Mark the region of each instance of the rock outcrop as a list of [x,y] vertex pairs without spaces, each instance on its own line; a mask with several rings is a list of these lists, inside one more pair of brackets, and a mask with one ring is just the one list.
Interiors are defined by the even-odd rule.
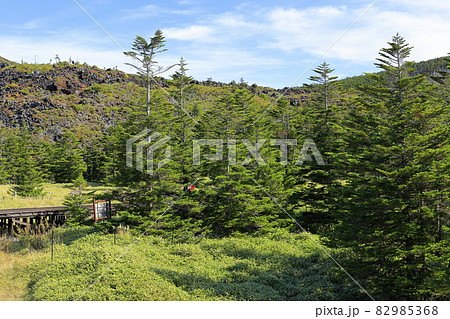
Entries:
[[26,128],[45,135],[51,139],[58,139],[62,131],[66,128],[83,127],[87,129],[91,127],[101,131],[113,123],[115,118],[124,116],[130,104],[129,97],[116,95],[112,98],[107,87],[114,84],[117,90],[127,90],[127,85],[134,85],[134,89],[138,90],[139,78],[116,70],[104,70],[87,66],[75,66],[62,63],[55,65],[27,65],[15,64],[7,60],[0,58],[0,126],[13,128],[17,127]]

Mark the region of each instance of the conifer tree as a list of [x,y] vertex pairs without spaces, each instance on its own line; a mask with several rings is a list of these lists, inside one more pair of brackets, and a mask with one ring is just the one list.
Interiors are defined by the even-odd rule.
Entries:
[[213,139],[219,144],[202,148],[202,154],[215,154],[219,147],[223,151],[222,156],[216,159],[207,159],[201,156],[201,164],[198,168],[200,175],[204,177],[200,202],[203,207],[202,212],[205,227],[216,234],[228,235],[234,232],[253,232],[259,230],[264,230],[281,225],[285,218],[279,218],[277,206],[272,200],[260,187],[264,186],[273,196],[280,197],[283,193],[279,167],[275,162],[275,152],[270,146],[269,142],[256,126],[251,125],[256,117],[257,111],[251,94],[244,89],[233,87],[218,101],[215,107],[206,112],[196,129],[196,139]]
[[448,153],[438,145],[448,145],[448,131],[443,124],[442,114],[448,114],[448,106],[429,94],[434,90],[422,75],[409,77],[407,58],[411,49],[397,33],[387,48],[381,50],[377,65],[386,71],[374,76],[377,86],[363,88],[363,94],[352,106],[345,121],[345,133],[343,137],[346,151],[341,153],[342,183],[336,187],[340,190],[340,201],[333,213],[337,221],[332,241],[335,245],[352,247],[361,258],[358,263],[349,263],[347,268],[361,280],[365,279],[371,293],[384,299],[426,299],[440,293],[430,280],[446,265],[436,262],[444,254],[448,255],[448,250],[444,253],[436,242],[439,237],[437,224],[444,216],[438,209],[438,204],[442,198],[448,198],[449,174],[444,168],[448,162]]
[[124,54],[132,58],[136,64],[130,63],[125,63],[137,70],[138,74],[143,77],[147,89],[146,102],[146,111],[148,116],[150,113],[151,91],[152,82],[155,80],[155,77],[167,71],[176,65],[172,65],[167,67],[159,66],[157,61],[155,60],[155,56],[166,51],[165,46],[165,38],[161,30],[157,30],[154,34],[154,36],[148,41],[144,38],[140,36],[136,36],[132,46],[132,51],[124,52]]
[[42,161],[49,173],[52,180],[58,183],[70,183],[80,175],[85,173],[87,168],[84,159],[84,155],[85,153],[82,147],[80,139],[72,132],[65,132],[60,140],[50,145],[47,149],[48,154],[45,155]]
[[323,63],[319,65],[316,69],[312,71],[319,75],[310,76],[308,79],[318,84],[319,86],[318,90],[319,94],[319,99],[323,104],[325,109],[328,109],[332,101],[333,93],[335,89],[337,76],[329,76],[335,69],[331,69],[329,64],[324,61]]
[[22,132],[15,136],[11,136],[8,141],[7,150],[12,181],[17,185],[11,188],[9,192],[25,197],[37,197],[43,195],[43,189],[42,185],[43,177],[43,173],[39,165],[39,145],[32,140],[27,132]]
[[[411,70],[412,62],[406,61],[409,56],[411,51],[413,48],[408,44],[404,38],[397,33],[392,39],[392,41],[388,42],[389,47],[381,49],[379,53],[380,57],[376,59],[378,62],[374,64],[385,72],[378,75],[378,80],[382,82],[386,88],[390,90],[390,95],[395,98],[397,103],[401,103],[403,98],[404,88],[403,83],[409,76]],[[407,80],[410,82],[411,78]]]
[[[199,206],[196,202],[194,193],[185,194],[185,188],[196,180],[191,171],[192,161],[192,145],[189,128],[183,128],[184,117],[174,111],[180,106],[161,99],[160,108],[150,110],[150,114],[144,119],[135,119],[124,125],[125,141],[135,136],[145,129],[149,132],[136,142],[143,146],[142,161],[144,166],[142,171],[132,168],[127,168],[120,171],[118,177],[129,189],[118,196],[126,205],[120,214],[124,222],[148,233],[154,233],[165,236],[176,233],[176,237],[182,234],[199,233],[200,221],[199,217],[193,218]],[[152,158],[148,157],[146,150],[162,138],[166,139],[165,145],[152,151]],[[136,145],[133,147],[133,162],[136,163]],[[163,166],[158,167],[158,163],[168,159]],[[159,135],[150,140],[149,136],[155,133]],[[152,171],[147,170],[147,165],[152,165]],[[170,147],[170,154],[165,152]]]
[[187,75],[187,64],[185,60],[181,56],[179,64],[179,69],[171,76],[173,80],[173,84],[176,89],[174,96],[175,99],[178,103],[180,108],[184,109],[187,101],[189,97],[193,92],[194,88],[192,82],[194,81],[193,77]]
[[[334,106],[325,109],[320,101],[313,101],[300,108],[298,114],[292,122],[292,133],[291,137],[296,139],[299,145],[297,148],[301,148],[303,142],[308,138],[313,141],[324,162],[320,162],[312,156],[312,161],[306,161],[299,165],[292,160],[287,167],[285,178],[285,188],[289,191],[288,204],[292,214],[305,229],[314,233],[322,233],[327,235],[332,227],[334,220],[332,213],[336,204],[337,196],[334,189],[341,179],[338,168],[339,160],[339,155],[342,150],[342,122],[347,108]],[[299,157],[298,150],[293,158]],[[338,97],[337,91],[334,98]]]
[[6,149],[7,145],[7,131],[2,128],[0,128],[0,183],[5,184],[10,180],[10,175],[8,167],[8,161]]

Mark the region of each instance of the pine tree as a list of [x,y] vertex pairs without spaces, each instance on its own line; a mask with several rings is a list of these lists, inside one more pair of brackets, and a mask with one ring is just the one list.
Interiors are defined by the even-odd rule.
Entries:
[[182,109],[186,108],[186,103],[194,91],[194,86],[192,82],[194,81],[193,77],[187,75],[187,64],[185,60],[181,56],[179,64],[179,70],[177,71],[171,76],[173,80],[173,84],[176,89],[174,96],[175,100],[178,102],[178,106]]
[[334,72],[334,69],[331,69],[329,64],[324,61],[323,63],[319,65],[316,69],[312,71],[319,75],[310,76],[308,79],[311,81],[315,82],[319,85],[318,90],[319,96],[318,94],[319,99],[323,104],[325,109],[329,109],[328,108],[332,102],[333,96],[333,92],[335,89],[337,76],[330,76],[331,73]]
[[[165,236],[188,234],[192,235],[200,231],[200,218],[193,218],[198,206],[195,200],[196,195],[192,193],[185,193],[184,188],[194,182],[196,179],[192,172],[192,149],[191,134],[188,126],[183,126],[184,118],[174,110],[180,107],[161,98],[160,107],[150,110],[150,114],[144,119],[134,119],[124,125],[125,141],[135,136],[144,129],[150,132],[135,143],[145,143],[151,134],[157,133],[160,137],[155,137],[148,145],[144,145],[143,160],[144,168],[141,172],[135,168],[127,168],[119,171],[116,180],[130,188],[119,195],[120,200],[128,205],[119,213],[124,222],[140,230]],[[153,163],[150,162],[151,158],[146,156],[146,149],[162,138],[168,139],[165,144],[152,152]],[[169,159],[162,168],[156,166],[166,159],[168,147],[170,150]],[[133,163],[136,163],[136,144],[133,148]],[[153,171],[146,170],[147,164],[153,164]]]
[[60,140],[48,146],[47,151],[42,161],[49,173],[50,179],[58,183],[70,183],[80,175],[85,173],[87,168],[84,159],[85,152],[84,151],[79,138],[73,132],[65,132]]
[[[285,188],[289,190],[288,203],[289,209],[298,222],[307,230],[312,232],[327,235],[332,228],[334,221],[333,214],[338,196],[335,192],[335,186],[342,182],[338,171],[339,155],[342,149],[342,120],[348,110],[344,107],[333,106],[325,109],[320,101],[312,101],[299,109],[297,114],[291,124],[292,133],[291,138],[296,138],[298,145],[298,149],[287,167],[285,178]],[[317,148],[324,162],[319,162],[315,157],[311,157],[312,161],[306,161],[298,166],[295,160],[299,156],[298,152],[306,139],[312,140]],[[338,92],[335,92],[335,98],[338,99]]]
[[[280,174],[280,167],[275,162],[275,151],[257,126],[252,125],[258,111],[251,94],[246,90],[236,87],[231,87],[227,93],[218,100],[215,106],[205,113],[196,130],[196,139],[213,139],[217,144],[201,148],[201,154],[215,154],[218,148],[223,149],[222,158],[208,159],[203,156],[200,157],[201,163],[198,167],[199,175],[205,178],[201,181],[200,203],[203,207],[201,214],[205,227],[216,235],[228,235],[234,232],[254,232],[260,230],[268,230],[272,227],[280,226],[286,218],[279,217],[276,203],[261,189],[261,185],[271,194],[281,199],[283,192]],[[254,158],[258,153],[261,157]]]
[[0,128],[0,183],[2,184],[6,184],[10,179],[10,173],[8,167],[8,159],[7,157],[8,155],[6,151],[7,146],[8,132],[2,128]]
[[158,66],[155,59],[155,55],[165,52],[165,38],[161,30],[157,30],[151,38],[149,42],[140,36],[136,36],[132,46],[132,51],[124,52],[124,54],[132,58],[136,64],[130,63],[125,63],[137,70],[138,74],[143,77],[147,89],[146,102],[146,111],[148,116],[150,114],[151,92],[151,85],[156,76],[160,75],[176,65],[172,65],[168,67]]
[[43,177],[43,173],[39,165],[39,149],[40,145],[32,138],[28,132],[21,132],[16,136],[12,136],[7,140],[6,152],[8,157],[9,167],[12,182],[17,185],[11,188],[10,192],[23,197],[37,197],[43,195],[43,189],[42,185]]
[[89,217],[91,214],[89,210],[83,207],[83,205],[87,204],[91,201],[94,196],[95,191],[87,192],[83,192],[87,185],[87,183],[81,174],[73,181],[73,187],[77,189],[79,193],[72,193],[66,196],[63,203],[69,213],[68,215],[67,222],[70,225],[77,225],[84,224],[89,222]]
[[436,246],[436,241],[439,236],[437,224],[443,217],[437,206],[441,199],[448,196],[449,183],[448,172],[444,168],[448,162],[448,153],[438,145],[448,145],[448,131],[442,123],[442,114],[448,113],[448,107],[430,94],[434,90],[422,75],[410,77],[407,60],[411,49],[402,37],[397,34],[387,48],[381,50],[377,65],[385,70],[384,74],[373,76],[378,81],[376,86],[363,88],[363,94],[352,106],[344,123],[346,131],[344,135],[345,151],[340,154],[340,168],[343,172],[341,185],[335,185],[340,191],[340,202],[334,211],[337,222],[332,240],[335,245],[352,247],[361,258],[358,263],[348,263],[348,269],[360,279],[365,279],[372,295],[386,299],[428,299],[440,293],[429,283],[438,270],[446,266],[435,262],[445,252]]
[[[380,57],[375,60],[380,61],[374,64],[385,72],[378,75],[378,80],[383,84],[385,88],[389,89],[391,97],[395,99],[397,103],[401,103],[403,98],[404,91],[408,85],[404,85],[403,81],[407,78],[407,82],[411,82],[411,79],[408,79],[411,71],[412,62],[405,61],[407,60],[413,47],[409,46],[405,39],[397,33],[392,39],[392,42],[388,42],[389,47],[381,49],[379,53]],[[420,76],[419,79],[423,79]]]

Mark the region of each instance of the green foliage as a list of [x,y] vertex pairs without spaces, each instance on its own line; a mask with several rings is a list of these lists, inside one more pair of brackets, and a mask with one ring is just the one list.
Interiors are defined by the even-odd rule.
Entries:
[[78,189],[65,197],[64,205],[69,213],[67,217],[66,222],[70,225],[77,225],[89,223],[90,211],[82,206],[91,202],[95,191],[87,192],[83,192],[83,189],[88,185],[81,174],[77,179],[74,180],[74,186]]
[[[257,237],[242,236],[238,238],[216,239],[192,239],[182,244],[150,236],[138,238],[117,234],[115,246],[113,236],[96,233],[84,236],[82,232],[90,232],[91,228],[80,228],[75,232],[71,230],[58,230],[55,235],[59,244],[55,247],[55,257],[53,262],[47,259],[39,260],[29,267],[30,281],[28,300],[335,300],[366,299],[350,282],[337,277],[335,265],[304,235],[294,235],[280,231]],[[104,272],[114,261],[114,269]],[[105,273],[97,282],[98,275]],[[128,247],[127,253],[121,254]]]
[[[447,73],[446,68],[448,64],[445,57],[418,62],[411,62],[410,67],[411,75],[414,76],[419,74],[423,74],[428,76],[429,78],[434,79],[439,78],[443,73]],[[368,74],[363,74],[365,75],[354,76],[342,79],[338,81],[340,87],[344,90],[357,89],[361,86],[376,86],[376,81]]]
[[147,91],[146,103],[147,115],[150,115],[151,92],[151,85],[154,80],[155,82],[155,77],[171,69],[174,65],[168,67],[158,66],[154,56],[168,50],[164,48],[165,44],[165,38],[161,30],[157,30],[152,38],[151,37],[149,42],[140,36],[136,36],[132,46],[133,51],[124,52],[125,55],[130,57],[135,60],[135,64],[131,63],[125,63],[135,69],[136,69],[139,75],[143,77],[146,85]]
[[64,205],[66,206],[69,213],[67,220],[67,223],[71,225],[77,225],[85,223],[90,214],[89,210],[81,206],[86,203],[86,198],[82,195],[68,195],[64,201]]
[[10,188],[12,194],[24,197],[37,197],[43,195],[42,178],[42,172],[36,162],[37,162],[41,152],[39,144],[29,140],[27,132],[22,132],[17,135],[10,134],[3,142],[3,149],[2,154],[3,160],[0,161],[0,170],[2,170],[1,165],[6,173],[3,178],[6,179],[6,177],[16,185]]
[[38,197],[42,195],[43,195],[43,188],[39,182],[31,181],[24,181],[23,184],[14,186],[11,188],[10,193],[18,196],[25,197]]
[[84,161],[84,153],[81,147],[81,140],[73,133],[67,132],[63,135],[62,139],[52,144],[47,144],[47,152],[48,152],[43,160],[49,175],[49,178],[55,182],[60,183],[66,183],[71,182],[87,171],[86,165]]
[[[139,86],[137,76],[127,76],[84,66],[81,71],[60,62],[51,71],[57,90],[44,97],[46,107],[34,113],[37,123],[52,123],[50,128],[39,125],[30,133],[23,129],[0,129],[0,182],[21,186],[24,193],[39,192],[40,181],[75,182],[78,189],[86,180],[124,187],[111,197],[124,203],[113,220],[96,225],[96,229],[107,232],[122,223],[130,227],[130,231],[160,236],[144,238],[163,246],[205,236],[242,236],[247,234],[268,233],[280,228],[298,231],[298,226],[285,214],[284,209],[307,231],[325,236],[329,247],[345,247],[352,251],[343,253],[343,264],[375,297],[387,299],[448,299],[449,217],[449,113],[450,88],[446,58],[419,63],[407,62],[411,48],[398,33],[381,52],[375,64],[382,72],[337,81],[326,61],[318,66],[310,80],[316,84],[286,92],[280,99],[280,91],[234,81],[228,85],[209,80],[200,84],[187,74],[187,63],[181,58],[178,70],[167,80],[156,76],[168,69],[158,66],[155,56],[165,51],[165,40],[160,30],[149,41],[136,36],[132,51],[124,53],[135,60],[133,66],[143,78],[145,87]],[[176,269],[153,270],[138,268],[152,284],[131,292],[152,299],[154,286],[159,299],[228,299],[262,299],[271,294],[273,299],[289,299],[288,294],[279,291],[296,291],[297,284],[308,289],[315,283],[294,280],[293,289],[277,271],[279,265],[262,274],[259,282],[249,275],[250,270],[260,271],[252,258],[220,268],[231,278],[242,278],[224,286],[207,273],[183,273]],[[154,151],[154,163],[144,159],[142,167],[153,164],[154,172],[142,171],[127,166],[126,141],[145,129],[161,135],[150,142],[146,136],[141,141],[145,151],[160,136],[170,138],[164,146]],[[6,85],[5,103],[33,103],[44,94],[19,80]],[[324,159],[324,166],[313,160],[296,164],[304,140],[312,140]],[[100,286],[113,299],[126,295],[122,280],[129,281],[136,278],[125,271],[111,279],[115,286]],[[71,223],[84,223],[87,215],[81,208],[83,197],[76,196],[66,199],[72,213]],[[219,139],[219,145],[205,145],[201,147],[200,165],[193,165],[193,142],[201,139]],[[211,257],[203,249],[189,245],[173,254],[177,256],[193,256],[196,252],[206,260]],[[41,288],[35,286],[37,299],[47,297],[57,280],[55,276]],[[298,145],[290,145],[282,155],[280,145],[270,145],[269,140],[294,139]],[[82,260],[93,269],[96,258],[88,237],[84,243],[93,262]],[[109,262],[116,251],[94,250]],[[172,159],[162,167],[154,167],[165,158],[169,145]],[[223,149],[222,161],[206,157]],[[85,73],[99,83],[82,84]],[[311,292],[295,293],[291,296],[315,298]],[[321,290],[317,296],[327,298],[334,294]],[[52,139],[46,139],[49,130],[59,132]],[[232,248],[216,248],[226,255]],[[69,84],[78,89],[76,94],[70,93]],[[136,165],[137,156],[135,144],[132,159]],[[191,191],[185,188],[193,183],[196,189]],[[271,242],[257,238],[270,247]],[[291,259],[283,259],[287,266]],[[357,257],[347,258],[353,252]],[[291,249],[280,245],[278,249]]]
[[319,75],[310,76],[308,79],[313,82],[319,84],[319,99],[323,104],[327,110],[333,99],[333,91],[335,91],[336,86],[336,82],[337,76],[329,76],[334,70],[329,67],[329,64],[324,61],[323,63],[319,65],[316,69],[312,71]]
[[357,98],[344,123],[344,131],[342,137],[345,147],[339,155],[339,165],[335,168],[342,172],[342,184],[335,184],[334,190],[341,200],[332,212],[337,223],[330,239],[333,245],[350,247],[360,256],[357,263],[346,265],[357,278],[367,278],[369,291],[383,299],[416,299],[445,298],[446,292],[437,285],[432,284],[432,278],[442,284],[446,280],[441,270],[446,264],[437,262],[445,253],[438,247],[448,244],[442,229],[436,226],[436,222],[448,225],[448,217],[438,209],[448,198],[449,183],[448,152],[449,136],[445,123],[448,119],[448,105],[430,95],[434,89],[422,75],[410,77],[409,63],[405,62],[411,50],[402,37],[395,35],[387,48],[380,51],[381,57],[376,65],[385,70],[385,74],[373,76],[378,85],[363,88],[363,93]]
[[442,85],[445,85],[448,81],[450,77],[450,56],[448,56],[441,59],[439,60],[444,63],[445,67],[437,68],[434,69],[433,76],[431,76],[431,79]]
[[87,182],[84,178],[82,174],[78,174],[80,175],[74,180],[73,181],[73,187],[78,190],[81,191],[87,186]]
[[6,68],[11,68],[16,70],[20,72],[24,72],[28,74],[30,74],[38,71],[41,72],[47,72],[53,68],[54,67],[50,64],[36,64],[24,63],[20,64],[10,63],[12,64]]

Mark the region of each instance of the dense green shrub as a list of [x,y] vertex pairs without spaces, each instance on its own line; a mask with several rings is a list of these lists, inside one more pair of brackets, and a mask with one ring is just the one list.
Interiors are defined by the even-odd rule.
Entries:
[[84,227],[75,229],[57,230],[58,244],[55,248],[55,258],[53,262],[48,259],[38,261],[29,267],[29,273],[31,277],[29,299],[34,300],[333,300],[362,299],[367,298],[359,292],[357,287],[346,278],[339,275],[334,263],[304,234],[296,235],[280,232],[258,236],[240,236],[240,238],[204,239],[197,243],[173,244],[168,240],[151,236],[139,237],[121,233],[117,234],[115,246],[112,234],[91,233],[94,228]]

